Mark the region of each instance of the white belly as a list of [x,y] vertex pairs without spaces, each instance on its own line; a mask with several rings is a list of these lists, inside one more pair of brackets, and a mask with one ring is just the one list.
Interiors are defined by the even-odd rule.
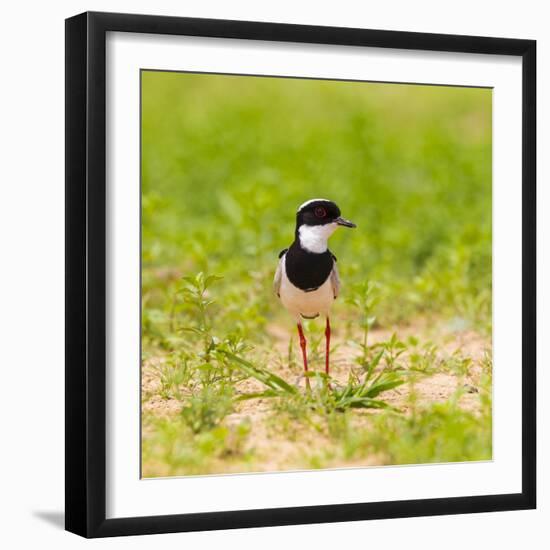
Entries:
[[334,294],[331,282],[329,277],[317,290],[306,292],[294,286],[289,280],[286,274],[286,270],[283,263],[283,268],[279,293],[282,304],[293,314],[298,317],[300,316],[313,318],[319,315],[328,315],[331,306],[334,300]]

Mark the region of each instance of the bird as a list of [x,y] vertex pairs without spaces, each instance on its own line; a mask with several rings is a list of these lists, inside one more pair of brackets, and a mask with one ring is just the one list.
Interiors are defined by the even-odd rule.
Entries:
[[311,389],[308,374],[307,343],[301,319],[313,319],[322,315],[326,317],[325,332],[325,373],[329,378],[330,358],[330,339],[331,335],[330,310],[341,289],[336,256],[328,249],[328,239],[339,227],[356,228],[354,223],[342,217],[339,207],[331,200],[318,198],[309,200],[299,206],[296,215],[295,238],[291,245],[279,253],[279,260],[273,281],[274,291],[283,305],[295,319],[301,348],[307,390]]

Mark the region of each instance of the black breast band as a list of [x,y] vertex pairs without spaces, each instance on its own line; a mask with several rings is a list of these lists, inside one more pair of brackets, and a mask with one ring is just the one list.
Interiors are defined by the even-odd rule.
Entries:
[[286,274],[291,283],[295,286],[307,292],[311,292],[318,289],[328,278],[333,268],[333,257],[328,249],[323,253],[313,253],[301,248],[299,244],[295,241],[291,246],[286,254],[285,261]]

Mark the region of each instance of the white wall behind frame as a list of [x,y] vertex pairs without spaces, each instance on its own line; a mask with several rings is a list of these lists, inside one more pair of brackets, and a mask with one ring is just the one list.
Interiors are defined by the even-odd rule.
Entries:
[[[332,549],[343,544],[360,544],[364,547],[461,550],[468,548],[548,548],[550,478],[542,467],[539,473],[539,510],[534,511],[303,526],[204,533],[196,533],[86,541],[61,531],[63,500],[63,109],[63,18],[88,9],[172,15],[259,20],[527,38],[538,39],[539,113],[539,181],[550,181],[550,164],[545,153],[550,149],[550,112],[545,98],[550,97],[550,42],[546,4],[537,0],[512,3],[472,0],[448,3],[433,0],[374,2],[343,0],[337,3],[299,2],[295,0],[261,3],[246,0],[158,1],[154,3],[142,0],[61,0],[53,4],[34,1],[6,3],[2,13],[5,24],[1,36],[0,135],[3,146],[0,211],[0,243],[3,254],[0,292],[3,389],[0,410],[2,434],[0,511],[4,520],[1,538],[3,546],[14,549],[39,547],[76,549],[99,545],[103,548],[137,548],[270,549],[309,547]],[[550,364],[549,348],[540,345],[539,392],[539,464],[550,462],[549,434],[550,406],[541,391],[550,384],[550,377],[544,366]],[[550,241],[550,198],[547,186],[539,186],[539,243]],[[541,284],[539,288],[539,342],[545,342],[543,331],[550,323],[550,291]],[[549,278],[550,249],[539,244],[539,281]]]

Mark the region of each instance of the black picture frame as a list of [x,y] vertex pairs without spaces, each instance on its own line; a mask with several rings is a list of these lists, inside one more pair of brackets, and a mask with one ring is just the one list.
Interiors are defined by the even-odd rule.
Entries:
[[[174,17],[88,12],[66,19],[66,506],[66,529],[85,537],[97,537],[299,524],[527,509],[536,508],[536,209],[536,42],[532,40],[449,35]],[[106,84],[105,45],[107,31],[276,41],[504,55],[521,57],[523,70],[522,169],[522,300],[522,492],[511,494],[301,507],[106,519],[106,188],[105,162],[106,124],[105,96]]]

